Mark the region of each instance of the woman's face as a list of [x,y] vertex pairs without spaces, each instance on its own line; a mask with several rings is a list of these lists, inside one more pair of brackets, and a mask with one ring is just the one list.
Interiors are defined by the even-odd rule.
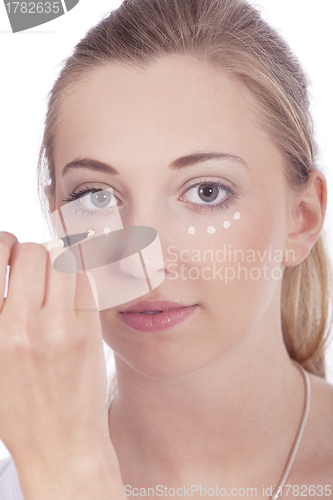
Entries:
[[[135,330],[123,322],[119,311],[125,308],[124,304],[100,311],[104,340],[124,362],[138,372],[157,377],[181,375],[195,371],[222,355],[254,329],[269,333],[270,327],[278,321],[280,312],[279,298],[288,223],[288,189],[283,171],[282,156],[251,112],[251,99],[239,85],[221,72],[188,58],[173,55],[158,61],[143,69],[117,64],[110,64],[93,71],[61,105],[54,154],[56,170],[56,207],[64,205],[63,200],[86,187],[113,188],[117,200],[119,213],[124,226],[150,226],[157,230],[164,258],[165,278],[162,284],[137,300],[171,300],[187,305],[197,305],[191,315],[180,323],[160,331],[144,332]],[[116,169],[119,174],[88,168],[72,168],[62,175],[65,165],[79,159],[99,161]],[[215,153],[216,157],[200,155],[201,161],[188,160],[171,165],[177,159],[198,153]]]

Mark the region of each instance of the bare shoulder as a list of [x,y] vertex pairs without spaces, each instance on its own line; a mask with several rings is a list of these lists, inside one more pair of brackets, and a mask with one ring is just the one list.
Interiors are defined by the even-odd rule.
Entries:
[[[311,389],[311,401],[309,414],[302,439],[297,454],[297,458],[294,463],[295,467],[292,476],[294,484],[319,485],[324,487],[323,497],[333,499],[333,385],[320,377],[312,374],[308,373]],[[331,486],[326,489],[327,493],[325,494],[325,486]]]

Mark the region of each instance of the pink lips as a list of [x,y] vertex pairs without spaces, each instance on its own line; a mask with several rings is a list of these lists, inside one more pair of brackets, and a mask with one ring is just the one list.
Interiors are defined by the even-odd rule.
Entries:
[[[164,330],[180,323],[193,313],[197,306],[197,304],[190,306],[183,305],[176,302],[166,301],[161,301],[149,302],[141,301],[130,307],[124,311],[120,312],[120,317],[125,324],[138,331],[143,331],[147,332]],[[143,314],[148,311],[161,311],[154,314]]]

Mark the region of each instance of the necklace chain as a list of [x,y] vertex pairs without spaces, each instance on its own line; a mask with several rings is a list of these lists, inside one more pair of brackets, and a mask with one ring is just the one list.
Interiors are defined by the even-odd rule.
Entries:
[[[299,363],[294,360],[292,360],[300,370],[303,376],[305,384],[305,396],[304,409],[302,417],[295,439],[294,443],[290,452],[289,458],[285,468],[281,479],[279,485],[276,489],[274,493],[270,498],[270,500],[277,500],[282,493],[283,487],[288,477],[291,468],[294,462],[297,451],[302,437],[306,422],[308,417],[310,405],[311,393],[310,383],[308,375],[306,371]],[[111,401],[109,408],[109,417],[111,413],[111,408],[114,401],[114,397]]]
[[309,412],[311,395],[311,390],[310,383],[308,375],[306,371],[299,363],[294,360],[291,360],[296,364],[300,370],[304,378],[305,386],[305,396],[304,409],[302,417],[295,439],[292,449],[291,449],[289,458],[279,485],[274,493],[269,500],[277,500],[282,493],[282,489],[288,477],[291,468],[293,464],[303,433],[308,416]]

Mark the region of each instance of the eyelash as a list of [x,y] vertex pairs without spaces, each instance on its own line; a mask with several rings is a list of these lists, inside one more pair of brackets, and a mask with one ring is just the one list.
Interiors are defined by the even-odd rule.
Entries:
[[[62,201],[66,203],[67,202],[72,202],[76,200],[89,193],[93,193],[102,191],[106,188],[97,188],[93,186],[85,186],[77,192],[75,193],[71,193],[68,197],[63,199]],[[75,215],[82,213],[86,216],[92,216],[97,215],[98,210],[91,211],[85,210],[77,206],[74,210]]]
[[[210,204],[206,203],[200,204],[192,203],[188,202],[195,208],[193,209],[199,211],[206,210],[210,211],[223,210],[229,208],[229,204],[237,199],[238,199],[237,193],[229,187],[223,184],[212,181],[202,180],[189,187],[186,191],[187,192],[192,189],[200,186],[205,184],[218,187],[230,194],[229,195],[226,200],[220,202],[215,204]],[[182,194],[181,198],[184,196]]]
[[107,188],[98,188],[91,186],[85,186],[84,188],[75,193],[71,193],[68,197],[63,199],[62,201],[65,202],[69,202],[74,201],[78,199],[84,195],[88,193],[90,193],[99,192]]
[[[187,192],[192,189],[200,186],[204,184],[215,186],[224,190],[230,194],[227,199],[223,201],[216,204],[211,204],[205,203],[201,204],[189,203],[196,208],[193,209],[200,211],[205,210],[211,211],[220,210],[224,210],[225,208],[229,208],[229,204],[236,199],[238,199],[236,192],[229,187],[223,184],[211,181],[202,181],[189,187],[186,191]],[[64,203],[74,201],[80,198],[84,195],[89,193],[93,193],[102,191],[106,188],[97,188],[93,186],[86,186],[76,193],[72,193],[67,197],[62,200]],[[97,211],[87,211],[77,207],[76,211],[84,212],[87,216],[91,215],[95,215]]]

